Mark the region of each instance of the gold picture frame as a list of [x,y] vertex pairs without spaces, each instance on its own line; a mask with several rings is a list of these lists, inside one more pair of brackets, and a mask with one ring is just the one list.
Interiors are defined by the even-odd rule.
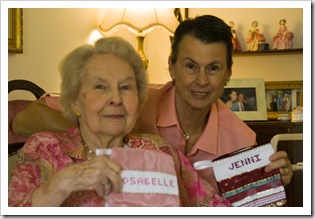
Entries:
[[11,53],[23,53],[23,9],[19,8],[9,8],[8,11],[8,52]]
[[[265,88],[266,104],[268,120],[277,120],[280,113],[281,114],[287,114],[291,115],[291,111],[296,107],[299,106],[303,106],[303,82],[302,80],[300,81],[266,81],[265,84]],[[280,109],[280,104],[279,100],[283,99],[285,96],[289,96],[290,102],[290,106],[286,107],[281,103],[281,107]],[[274,103],[275,97],[277,102],[277,107],[276,109],[276,104],[272,104],[274,107],[271,106],[272,101]]]

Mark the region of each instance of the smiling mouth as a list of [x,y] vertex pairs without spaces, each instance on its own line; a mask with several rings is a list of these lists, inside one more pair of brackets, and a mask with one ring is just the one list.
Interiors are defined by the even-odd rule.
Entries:
[[199,96],[205,96],[209,94],[209,92],[204,92],[192,91],[193,94]]
[[120,115],[122,114],[118,115],[107,115],[104,117],[111,119],[119,119],[124,118],[124,115]]

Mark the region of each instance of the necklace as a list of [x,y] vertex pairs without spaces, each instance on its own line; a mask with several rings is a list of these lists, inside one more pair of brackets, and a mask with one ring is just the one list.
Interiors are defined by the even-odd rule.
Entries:
[[187,142],[190,138],[190,134],[186,133],[184,133],[185,142],[186,140]]
[[205,127],[205,125],[207,121],[206,119],[203,125],[203,128],[200,130],[195,131],[193,134],[185,133],[184,134],[184,138],[186,142],[190,140],[191,136],[199,133],[200,135],[201,131],[202,133]]
[[189,141],[192,135],[198,134],[200,132],[196,132],[198,133],[192,134],[184,133],[184,137],[185,141]]
[[84,143],[84,149],[86,152],[88,156],[88,159],[95,157],[95,153]]

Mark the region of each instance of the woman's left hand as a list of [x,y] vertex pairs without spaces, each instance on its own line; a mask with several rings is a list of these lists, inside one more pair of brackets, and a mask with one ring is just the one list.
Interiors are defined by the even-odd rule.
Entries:
[[287,153],[284,151],[278,151],[271,155],[269,158],[271,162],[270,164],[266,166],[265,170],[266,172],[270,172],[277,169],[280,169],[280,172],[284,186],[287,186],[290,182],[292,178],[293,175],[291,162],[290,161],[288,158]]

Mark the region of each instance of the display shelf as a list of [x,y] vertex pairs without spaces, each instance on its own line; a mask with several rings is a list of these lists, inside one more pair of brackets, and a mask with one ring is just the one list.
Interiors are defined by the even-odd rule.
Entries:
[[249,51],[233,52],[233,56],[249,56],[266,55],[278,55],[295,54],[302,54],[303,52],[303,48],[298,48],[294,49],[290,49],[276,50],[256,51]]

